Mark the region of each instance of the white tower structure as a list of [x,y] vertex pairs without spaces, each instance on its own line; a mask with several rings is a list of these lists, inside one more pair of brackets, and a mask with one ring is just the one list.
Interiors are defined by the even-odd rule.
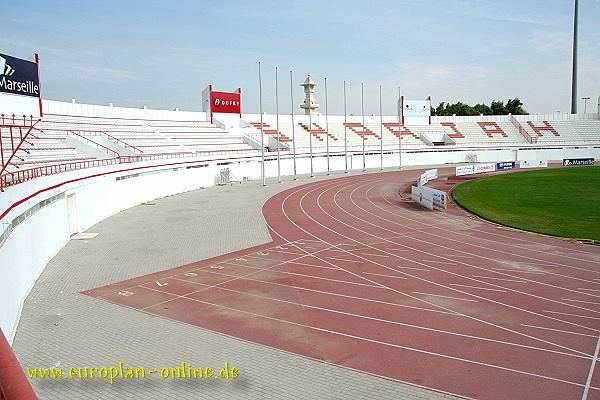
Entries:
[[309,73],[306,79],[302,85],[299,85],[304,87],[305,97],[304,103],[299,106],[305,111],[305,115],[317,115],[316,109],[320,106],[315,102],[315,91],[316,84],[311,78]]

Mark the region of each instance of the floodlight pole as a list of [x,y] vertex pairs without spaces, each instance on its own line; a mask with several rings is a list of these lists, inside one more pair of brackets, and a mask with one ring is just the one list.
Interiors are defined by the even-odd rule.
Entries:
[[330,169],[329,147],[329,138],[328,117],[328,108],[327,87],[327,79],[325,76],[324,80],[325,84],[324,86],[325,92],[325,112],[326,132],[327,130],[326,137],[326,150],[327,170],[327,176],[331,176]]
[[280,150],[280,134],[279,121],[278,98],[278,68],[276,65],[275,70],[275,86],[276,108],[276,118],[277,140],[277,163],[278,179],[278,183],[282,183],[281,176]]
[[290,85],[291,107],[291,112],[292,132],[292,136],[293,158],[293,179],[298,180],[297,176],[296,159],[295,133],[294,112],[293,86],[293,74],[290,69]]
[[398,121],[398,130],[399,128],[398,136],[398,140],[399,160],[399,164],[398,168],[401,169],[402,167],[401,145],[401,138],[402,134],[401,127],[402,122],[401,121],[401,89],[402,88],[398,87],[398,101],[397,105]]
[[309,146],[310,166],[310,178],[314,178],[313,154],[312,139],[312,104],[309,103],[309,122],[308,126],[309,138]]
[[[343,92],[344,96],[343,100],[344,106],[344,147],[345,167],[345,171],[343,171],[347,174],[348,173],[347,140],[347,107],[346,86],[346,82],[344,79],[343,84]],[[600,97],[599,99],[599,105],[600,103]]]
[[577,114],[577,72],[578,32],[578,22],[579,0],[575,0],[574,11],[573,34],[573,48],[572,71],[572,82],[571,105],[571,114]]
[[383,128],[382,107],[382,87],[383,86],[379,85],[379,100],[380,122],[380,170],[383,171]]
[[591,97],[582,97],[582,100],[584,100],[584,114],[588,113],[587,112],[587,100],[591,99],[589,98]]
[[366,164],[365,143],[365,125],[364,104],[364,83],[361,83],[361,103],[362,125],[362,144],[363,172],[366,172]]
[[259,98],[260,120],[261,142],[261,163],[262,183],[263,187],[267,186],[266,182],[265,171],[265,162],[264,141],[263,118],[262,95],[262,91],[261,68],[261,64],[259,60],[258,65],[259,91]]

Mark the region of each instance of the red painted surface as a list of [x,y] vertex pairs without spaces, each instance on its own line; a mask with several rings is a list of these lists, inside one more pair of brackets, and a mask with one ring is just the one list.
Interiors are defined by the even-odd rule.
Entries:
[[38,399],[34,392],[10,346],[1,330],[0,331],[0,400],[36,400]]
[[542,121],[541,125],[537,125],[533,122],[531,121],[527,121],[527,123],[534,132],[539,137],[543,136],[543,132],[551,133],[554,136],[559,137],[560,135],[552,125],[547,121]]
[[503,137],[509,137],[496,122],[477,122],[480,127],[486,134],[489,138],[493,138],[494,134],[498,134],[502,136]]
[[[272,243],[84,292],[94,297],[322,361],[473,398],[490,399],[580,399],[585,388],[600,329],[600,274],[600,248],[503,229],[470,218],[452,203],[446,213],[427,211],[406,200],[409,188],[422,171],[362,175],[312,183],[279,193],[267,201],[262,209],[273,239]],[[447,169],[428,185],[448,190],[453,182],[445,179],[451,172]],[[588,399],[600,398],[600,379],[597,372],[593,375]]]

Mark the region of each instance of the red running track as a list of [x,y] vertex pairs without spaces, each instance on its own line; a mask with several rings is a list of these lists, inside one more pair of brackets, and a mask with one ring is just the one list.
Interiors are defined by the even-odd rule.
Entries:
[[[423,210],[408,200],[407,191],[422,171],[409,171],[361,175],[311,183],[279,193],[267,201],[262,209],[274,241],[268,244],[84,292],[104,300],[326,362],[470,398],[491,399],[600,399],[600,368],[596,368],[600,329],[600,248],[501,228],[475,219],[453,204],[447,212]],[[445,178],[451,170],[440,170],[441,178],[433,185],[451,187]]]

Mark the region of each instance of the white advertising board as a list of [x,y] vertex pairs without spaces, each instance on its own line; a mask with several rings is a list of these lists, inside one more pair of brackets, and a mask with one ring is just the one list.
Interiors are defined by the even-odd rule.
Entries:
[[492,172],[496,171],[496,163],[487,163],[485,164],[479,164],[463,166],[456,167],[455,172],[455,176],[460,176],[479,173]]
[[457,176],[461,176],[465,175],[474,174],[475,172],[475,166],[473,165],[465,165],[467,166],[462,166],[456,167],[455,171],[455,175]]
[[423,189],[427,189],[426,190],[431,192],[432,196],[433,204],[438,207],[445,209],[447,209],[447,194],[446,192],[431,188],[424,187]]
[[438,170],[436,169],[426,170],[423,174],[421,174],[417,182],[417,186],[419,186],[419,187],[424,185],[428,182],[434,179],[438,179]]
[[433,194],[429,188],[412,186],[411,189],[411,199],[418,204],[431,210],[433,209]]
[[526,169],[527,168],[544,168],[548,166],[547,160],[522,160],[524,161],[520,161],[520,168]]
[[429,117],[431,112],[431,102],[428,100],[404,100],[403,111],[403,116],[408,117]]

